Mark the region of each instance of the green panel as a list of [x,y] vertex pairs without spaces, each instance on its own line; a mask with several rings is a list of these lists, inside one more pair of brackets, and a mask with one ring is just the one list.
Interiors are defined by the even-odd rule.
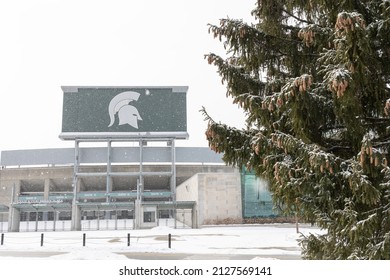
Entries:
[[[116,192],[108,193],[108,194],[104,192],[81,192],[76,196],[80,199],[94,199],[103,198],[108,196],[114,198],[136,198],[138,193],[134,192]],[[170,192],[145,192],[141,195],[144,197],[169,197],[173,194]]]
[[193,208],[196,203],[195,201],[175,201],[177,202],[169,201],[159,201],[151,202],[147,201],[149,202],[143,202],[143,205],[146,206],[157,206],[159,210],[176,209],[193,209]]
[[49,196],[49,200],[68,200],[73,198],[73,194],[62,194],[60,195],[51,195]]
[[134,204],[132,203],[115,202],[105,203],[94,203],[88,202],[90,203],[77,203],[77,204],[80,208],[82,211],[86,211],[97,210],[97,211],[104,210],[133,210],[134,208]]
[[44,200],[44,196],[43,195],[41,196],[19,196],[18,198],[18,202],[37,202],[42,201]]
[[142,196],[145,197],[171,197],[172,195],[172,193],[170,192],[143,192]]
[[77,194],[77,198],[81,199],[94,198],[103,198],[107,196],[108,195],[104,192],[81,192]]
[[244,218],[259,217],[266,217],[277,216],[278,212],[273,209],[273,205],[271,193],[269,191],[267,186],[267,182],[257,177],[253,173],[243,169],[241,174],[242,194],[243,216]]
[[114,192],[109,194],[110,197],[118,198],[123,197],[128,197],[135,198],[137,197],[137,193],[135,192]]
[[14,204],[13,207],[22,211],[27,212],[32,212],[41,211],[45,212],[58,211],[70,211],[71,209],[71,204],[69,203],[39,203],[37,204]]
[[[133,133],[142,132],[187,132],[186,113],[186,87],[170,88],[137,88],[125,87],[121,88],[113,87],[89,88],[79,87],[63,87],[64,92],[62,130],[63,133],[118,133],[129,132]],[[136,100],[126,94],[122,98],[124,92],[135,92],[139,94]],[[131,120],[135,121],[137,127],[133,126]]]

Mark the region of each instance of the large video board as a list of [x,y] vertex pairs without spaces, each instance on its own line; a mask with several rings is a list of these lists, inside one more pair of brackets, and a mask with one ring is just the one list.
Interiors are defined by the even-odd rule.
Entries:
[[180,139],[184,139],[188,138],[187,128],[186,107],[186,95],[189,87],[87,87],[63,86],[63,107],[62,130],[60,138],[66,140],[73,140],[79,138],[139,138],[170,137]]

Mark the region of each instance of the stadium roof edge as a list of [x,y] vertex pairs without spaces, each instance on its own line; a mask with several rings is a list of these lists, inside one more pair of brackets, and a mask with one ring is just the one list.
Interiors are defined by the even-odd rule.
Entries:
[[[11,166],[65,165],[73,165],[75,160],[74,148],[51,148],[49,149],[37,149],[23,150],[1,151],[0,165],[4,167]],[[218,154],[206,147],[176,147],[176,163],[218,164],[224,164],[222,158],[222,154]],[[139,163],[139,147],[111,147],[111,162],[115,164],[122,163]],[[80,163],[85,164],[102,164],[107,163],[107,147],[84,147],[80,149]],[[148,163],[163,163],[171,161],[171,151],[170,147],[159,147],[149,146],[143,148],[143,162]]]

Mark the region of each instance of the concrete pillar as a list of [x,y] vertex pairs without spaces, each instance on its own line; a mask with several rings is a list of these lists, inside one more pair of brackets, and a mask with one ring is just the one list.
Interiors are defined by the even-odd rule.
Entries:
[[[77,199],[76,196],[73,200],[72,209],[72,214],[71,229],[72,231],[76,231],[81,230],[81,212],[80,208],[76,203]],[[82,184],[80,179],[74,181],[76,181],[76,190],[75,194],[79,193],[81,185]]]
[[[111,141],[108,141],[107,144],[107,167],[106,184],[106,192],[107,194],[111,192],[112,192],[112,179],[110,175],[111,171]],[[107,195],[106,202],[110,202],[110,199]]]
[[[113,178],[109,176],[107,176],[107,187],[106,191],[108,193],[106,194],[111,193],[113,189]],[[111,212],[110,210],[106,210],[105,213],[105,217],[108,221],[109,218],[110,220]],[[111,196],[110,198],[107,194],[106,200],[107,203],[111,202]]]
[[198,228],[199,226],[198,227],[197,212],[197,207],[196,203],[195,203],[192,209],[192,228]]
[[20,193],[21,187],[21,181],[19,180],[14,183],[12,194],[11,196],[11,200],[9,212],[9,216],[8,231],[11,232],[18,232],[20,228],[20,212],[18,209],[14,208],[12,204],[18,200],[18,197]]
[[46,178],[44,181],[44,200],[49,200],[49,196],[51,183],[51,179]]
[[[52,181],[51,183],[51,179],[46,178],[44,181],[44,200],[48,201],[49,200],[50,188]],[[43,212],[43,216],[42,220],[45,221],[49,220],[48,219],[48,212]]]
[[81,179],[77,177],[77,174],[79,170],[80,159],[79,148],[79,142],[76,138],[75,145],[75,160],[74,164],[73,181],[73,186],[72,184],[73,190],[72,211],[71,229],[72,231],[81,230],[81,211],[78,205],[77,204],[78,201],[77,196],[80,190],[81,184]]
[[53,219],[53,231],[56,231],[56,223],[59,217],[59,212],[55,211],[54,210]]
[[38,227],[39,213],[37,212],[35,212],[36,216],[35,223],[35,231],[37,232],[38,231]]
[[141,224],[143,219],[142,214],[143,216],[143,211],[141,203],[141,201],[137,199],[134,204],[135,204],[134,213],[134,229],[139,229],[141,228]]
[[81,211],[78,205],[74,204],[72,206],[72,214],[71,229],[72,231],[76,231],[81,230]]

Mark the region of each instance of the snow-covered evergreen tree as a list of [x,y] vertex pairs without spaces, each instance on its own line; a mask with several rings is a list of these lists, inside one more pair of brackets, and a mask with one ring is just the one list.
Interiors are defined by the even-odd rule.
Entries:
[[228,18],[220,20],[219,25],[209,25],[209,32],[225,45],[227,59],[212,53],[205,56],[209,63],[216,66],[218,72],[227,88],[227,94],[246,111],[247,129],[237,129],[215,121],[203,110],[208,126],[206,134],[210,147],[215,151],[224,153],[223,159],[227,164],[239,167],[244,166],[255,171],[257,175],[268,179],[275,204],[288,214],[298,214],[301,220],[313,223],[328,231],[324,236],[305,236],[302,241],[303,257],[309,259],[390,259],[390,169],[388,165],[390,145],[390,0],[384,0],[304,0],[258,0],[252,14],[256,20],[256,24]]

